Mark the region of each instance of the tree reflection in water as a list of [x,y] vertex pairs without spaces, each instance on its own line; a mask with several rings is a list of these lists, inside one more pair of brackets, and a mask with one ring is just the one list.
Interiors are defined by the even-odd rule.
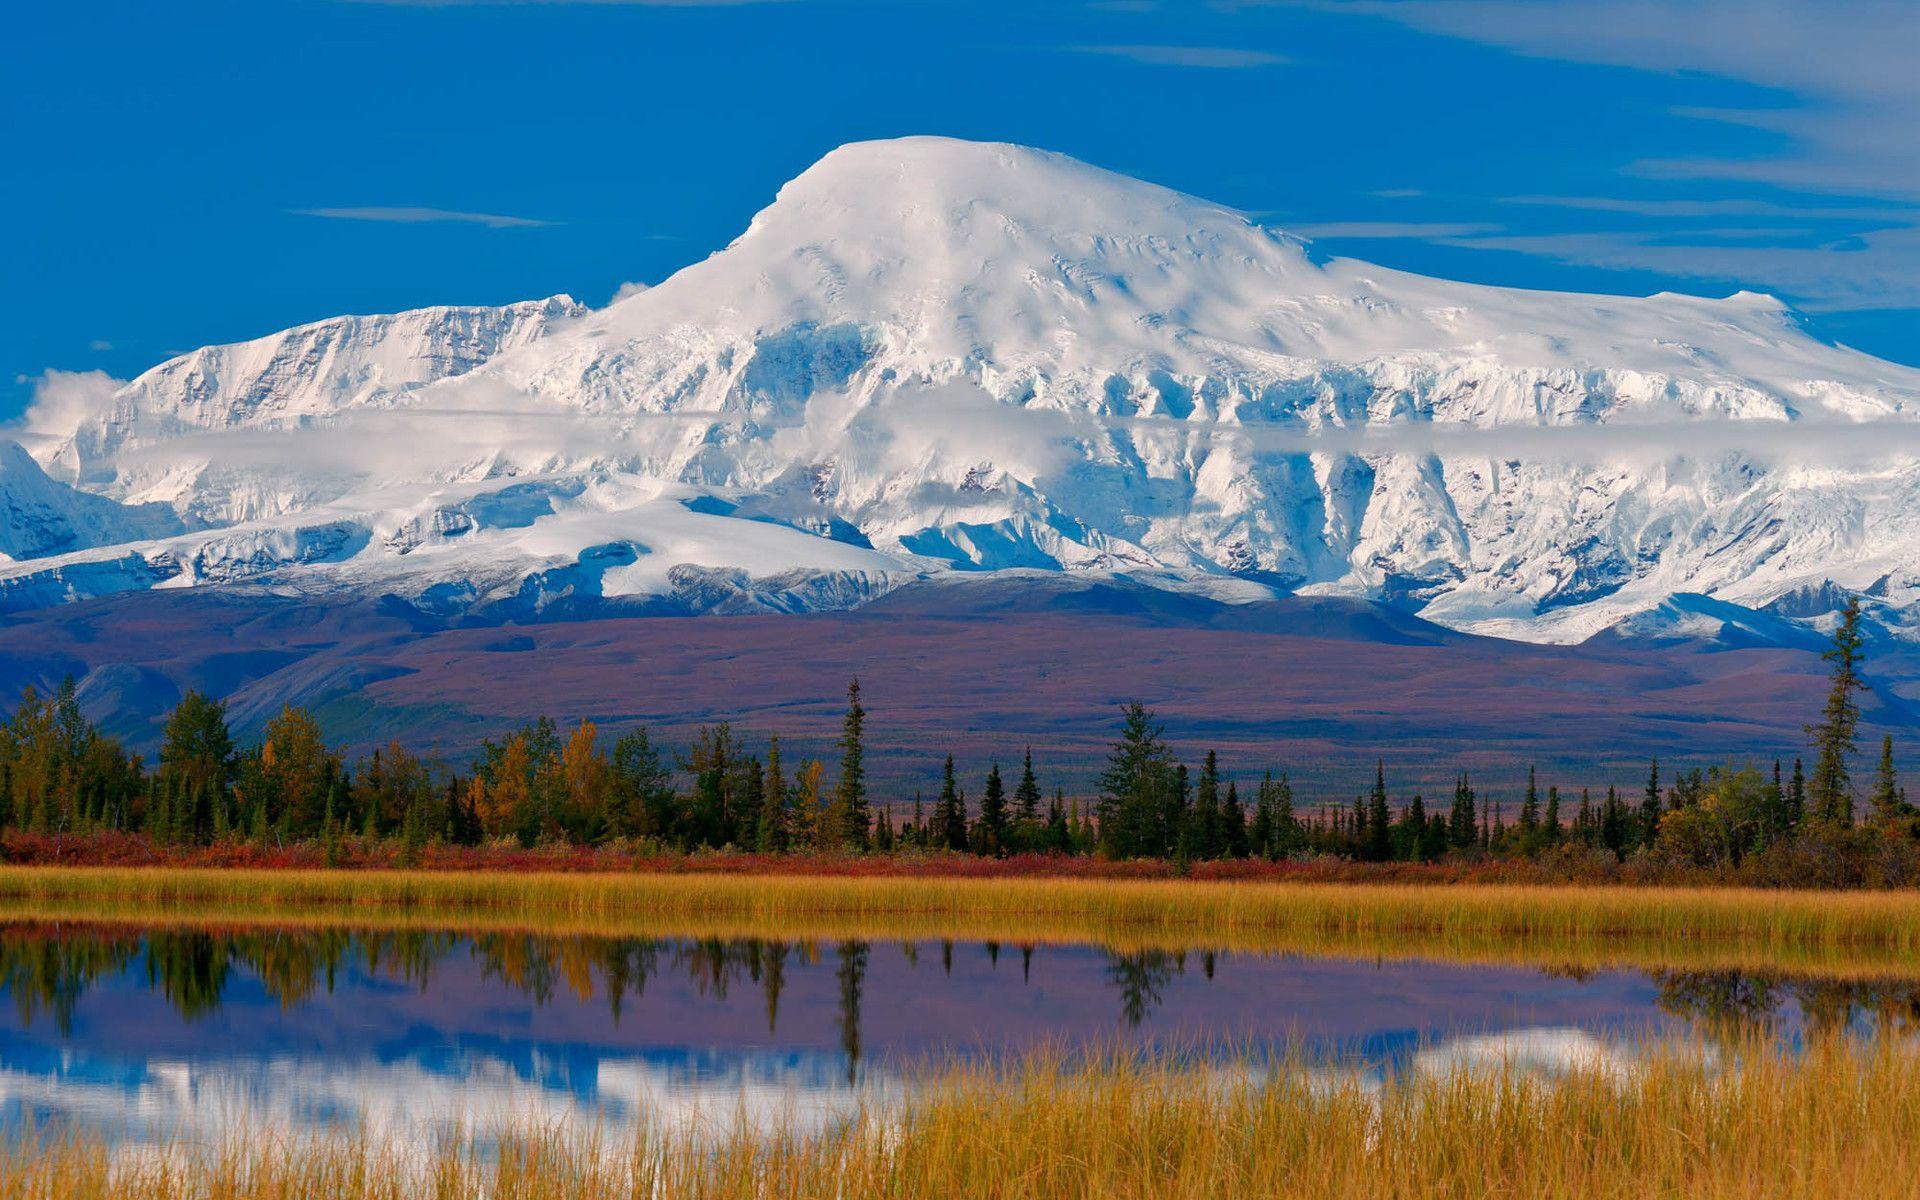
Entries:
[[1684,1019],[1705,1037],[1732,1045],[1756,1035],[1771,1036],[1783,1032],[1786,1002],[1790,1000],[1799,1012],[1807,1038],[1828,1037],[1870,1030],[1911,1034],[1920,1032],[1920,979],[1872,979],[1858,980],[1798,978],[1782,974],[1725,970],[1665,971],[1646,972],[1659,988],[1658,1004],[1663,1011]]
[[1129,1027],[1138,1027],[1163,1002],[1165,989],[1175,975],[1184,971],[1184,957],[1160,950],[1142,950],[1132,953],[1109,952],[1106,977],[1119,994],[1122,1017]]
[[[332,994],[347,967],[424,991],[445,963],[460,954],[477,963],[484,979],[545,1006],[564,993],[584,1002],[602,998],[615,1024],[660,978],[679,978],[702,999],[724,1004],[738,989],[758,987],[769,1037],[778,1034],[782,999],[795,967],[820,968],[824,947],[809,941],[707,938],[687,940],[492,933],[164,929],[142,932],[125,928],[19,924],[0,927],[0,990],[11,995],[23,1027],[45,1012],[63,1038],[71,1035],[76,1009],[88,990],[109,979],[143,981],[188,1022],[217,1010],[236,975],[250,975],[283,1009],[296,1007],[318,993]],[[1920,1033],[1920,979],[1819,980],[1768,972],[1649,970],[1659,1009],[1718,1041],[1791,1032],[1793,1012],[1808,1037],[1875,1029]],[[1128,1029],[1147,1024],[1167,1002],[1171,985],[1186,969],[1186,954],[1162,949],[1104,950],[1103,980],[1117,999],[1118,1017]],[[839,1037],[850,1081],[857,1075],[863,1051],[861,1023],[872,954],[870,942],[854,939],[832,944]],[[939,940],[941,976],[960,986],[1004,988],[1017,985],[994,973],[999,946],[988,944],[990,984],[965,971],[955,978],[955,942]],[[1020,942],[1020,986],[1031,988],[1037,948]],[[1199,972],[1209,981],[1232,962],[1203,949]],[[907,940],[898,944],[906,968],[917,969],[924,945]],[[1589,967],[1544,969],[1543,975],[1584,981],[1595,974]]]
[[847,1083],[855,1084],[861,1051],[860,1026],[862,992],[864,987],[869,951],[868,943],[862,941],[842,941],[837,948],[839,963],[837,973],[840,991],[839,1023],[841,1034],[841,1047],[846,1059]]

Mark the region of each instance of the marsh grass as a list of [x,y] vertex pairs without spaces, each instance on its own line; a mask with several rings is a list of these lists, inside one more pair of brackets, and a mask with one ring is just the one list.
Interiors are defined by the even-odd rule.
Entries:
[[424,930],[505,931],[594,936],[768,937],[794,941],[923,939],[996,940],[1012,944],[1095,943],[1120,949],[1205,947],[1226,951],[1450,960],[1540,966],[1776,970],[1837,977],[1911,976],[1920,953],[1920,894],[1887,892],[1833,892],[1482,885],[1425,886],[1224,882],[603,874],[504,874],[422,872],[0,867],[0,920]]
[[1178,1198],[1300,1197],[1309,1200],[1448,1200],[1487,1197],[1863,1200],[1913,1196],[1920,1166],[1920,1055],[1910,1043],[1831,1039],[1797,1054],[1761,1041],[1717,1057],[1694,1045],[1656,1052],[1628,1070],[1598,1066],[1546,1077],[1496,1062],[1475,1070],[1404,1074],[1383,1085],[1361,1071],[1317,1071],[1292,1061],[1270,1075],[1226,1073],[1120,1053],[1086,1059],[1042,1053],[1005,1065],[950,1065],[925,1078],[907,1105],[866,1111],[827,1134],[806,1138],[764,1128],[712,1140],[647,1135],[613,1146],[595,1132],[551,1127],[516,1131],[502,1139],[457,1138],[420,1153],[352,1134],[301,1136],[247,1135],[233,1142],[118,1154],[84,1137],[26,1134],[0,1148],[0,1200],[104,1200],[122,1197],[239,1200],[495,1197],[504,1200],[600,1200],[613,1197],[766,1198]]

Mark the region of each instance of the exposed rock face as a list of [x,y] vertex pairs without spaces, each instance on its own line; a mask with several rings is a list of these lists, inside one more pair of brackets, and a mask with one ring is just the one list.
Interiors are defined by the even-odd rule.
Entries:
[[431,610],[510,611],[628,603],[642,610],[790,610],[857,605],[906,579],[952,572],[1025,570],[1132,573],[1236,597],[1292,591],[1373,598],[1454,627],[1536,640],[1576,641],[1637,614],[1648,629],[1725,625],[1687,596],[1816,624],[1841,592],[1868,590],[1888,623],[1904,623],[1920,594],[1920,373],[1812,340],[1774,299],[1584,296],[1465,285],[1315,255],[1310,246],[1218,206],[1032,149],[921,138],[843,146],[787,185],[735,243],[656,286],[589,313],[568,300],[337,320],[175,359],[126,386],[41,453],[58,473],[121,502],[163,501],[188,521],[231,527],[182,536],[160,551],[189,582],[270,581],[275,588],[400,596]]

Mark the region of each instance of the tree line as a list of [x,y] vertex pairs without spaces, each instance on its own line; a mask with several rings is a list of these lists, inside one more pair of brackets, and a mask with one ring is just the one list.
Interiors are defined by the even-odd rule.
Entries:
[[1541,788],[1534,770],[1511,812],[1460,775],[1449,798],[1390,797],[1383,764],[1376,763],[1370,787],[1347,800],[1300,801],[1284,771],[1245,781],[1225,777],[1213,751],[1194,769],[1179,760],[1148,708],[1128,704],[1095,794],[1085,802],[1042,787],[1029,748],[1011,778],[995,762],[972,798],[949,754],[932,796],[875,804],[865,767],[868,716],[857,679],[850,684],[835,761],[787,761],[777,735],[757,749],[726,722],[703,729],[674,756],[640,728],[609,739],[589,720],[565,730],[544,717],[488,741],[464,771],[429,763],[395,741],[348,762],[305,709],[289,706],[267,723],[257,743],[237,745],[220,702],[192,691],[167,715],[155,763],[130,753],[83,715],[71,679],[49,697],[28,690],[0,729],[0,826],[46,833],[137,832],[164,844],[202,845],[237,840],[339,846],[345,838],[396,839],[410,851],[432,843],[619,844],[688,850],[729,847],[763,853],[920,851],[999,856],[1033,853],[1178,860],[1338,858],[1369,862],[1522,859],[1587,853],[1712,868],[1802,841],[1830,848],[1861,831],[1910,842],[1920,838],[1920,819],[1899,783],[1890,736],[1863,798],[1854,785],[1864,648],[1857,602],[1846,607],[1826,654],[1832,681],[1820,720],[1808,726],[1812,765],[1718,766],[1664,775],[1655,759],[1639,791]]

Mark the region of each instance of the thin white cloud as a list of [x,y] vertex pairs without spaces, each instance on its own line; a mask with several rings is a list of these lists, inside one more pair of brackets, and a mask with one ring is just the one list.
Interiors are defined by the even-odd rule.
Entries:
[[14,425],[5,427],[0,436],[17,440],[30,450],[70,434],[84,419],[108,411],[114,394],[125,382],[99,370],[73,372],[50,369],[31,379],[33,391],[31,404]]
[[1396,199],[1418,198],[1427,194],[1423,189],[1415,188],[1388,188],[1375,190],[1365,193],[1375,198]]
[[1812,220],[1862,221],[1883,221],[1893,223],[1920,223],[1920,207],[1796,205],[1757,199],[1649,199],[1585,196],[1517,195],[1497,198],[1499,203],[1668,218],[1755,217],[1788,217]]
[[1126,44],[1122,45],[1081,45],[1070,48],[1078,52],[1118,57],[1145,64],[1154,65],[1214,69],[1243,69],[1288,64],[1291,60],[1283,56],[1262,51],[1232,48],[1150,44]]
[[[1810,309],[1910,307],[1920,300],[1920,137],[1920,72],[1913,61],[1920,42],[1920,5],[1908,0],[1392,0],[1290,0],[1323,10],[1374,16],[1432,33],[1505,48],[1519,55],[1676,75],[1710,76],[1753,87],[1752,95],[1718,107],[1673,107],[1674,115],[1757,132],[1734,140],[1704,131],[1696,151],[1624,164],[1627,172],[1662,180],[1728,182],[1848,198],[1827,204],[1772,197],[1700,197],[1512,196],[1505,201],[1669,222],[1662,230],[1544,232],[1527,236],[1463,238],[1460,244],[1547,256],[1568,262],[1730,281],[1782,293]],[[1684,224],[1700,219],[1746,217],[1879,224],[1882,229],[1820,231],[1828,245],[1765,245],[1729,246],[1730,232],[1707,233]],[[1798,229],[1785,240],[1804,244],[1808,236]]]
[[94,339],[89,342],[89,349],[98,352],[102,352],[111,351],[114,347],[112,342],[104,339]]
[[1421,239],[1454,238],[1503,232],[1504,226],[1487,223],[1357,221],[1308,224],[1289,227],[1288,231],[1309,239]]
[[1442,238],[1443,243],[1473,249],[1510,251],[1610,269],[1651,271],[1686,278],[1755,282],[1796,297],[1803,308],[1816,311],[1920,307],[1920,229],[1910,227],[1859,234],[1835,245],[1795,246],[1726,244],[1728,230],[1701,230],[1690,234],[1612,231]]
[[526,228],[552,226],[555,222],[538,219],[506,215],[411,206],[361,206],[357,207],[328,207],[291,210],[296,215],[331,219],[402,224],[437,223],[461,223],[481,225],[490,228]]
[[1695,72],[1743,81],[1779,91],[1798,103],[1687,111],[1687,115],[1772,130],[1787,142],[1781,153],[1763,158],[1706,155],[1658,166],[1704,177],[1751,179],[1812,191],[1920,198],[1920,141],[1911,132],[1920,125],[1920,70],[1915,70],[1915,48],[1920,45],[1920,7],[1909,0],[1555,0],[1350,0],[1331,5],[1335,10],[1371,13],[1425,30],[1501,46],[1525,55],[1668,72]]

